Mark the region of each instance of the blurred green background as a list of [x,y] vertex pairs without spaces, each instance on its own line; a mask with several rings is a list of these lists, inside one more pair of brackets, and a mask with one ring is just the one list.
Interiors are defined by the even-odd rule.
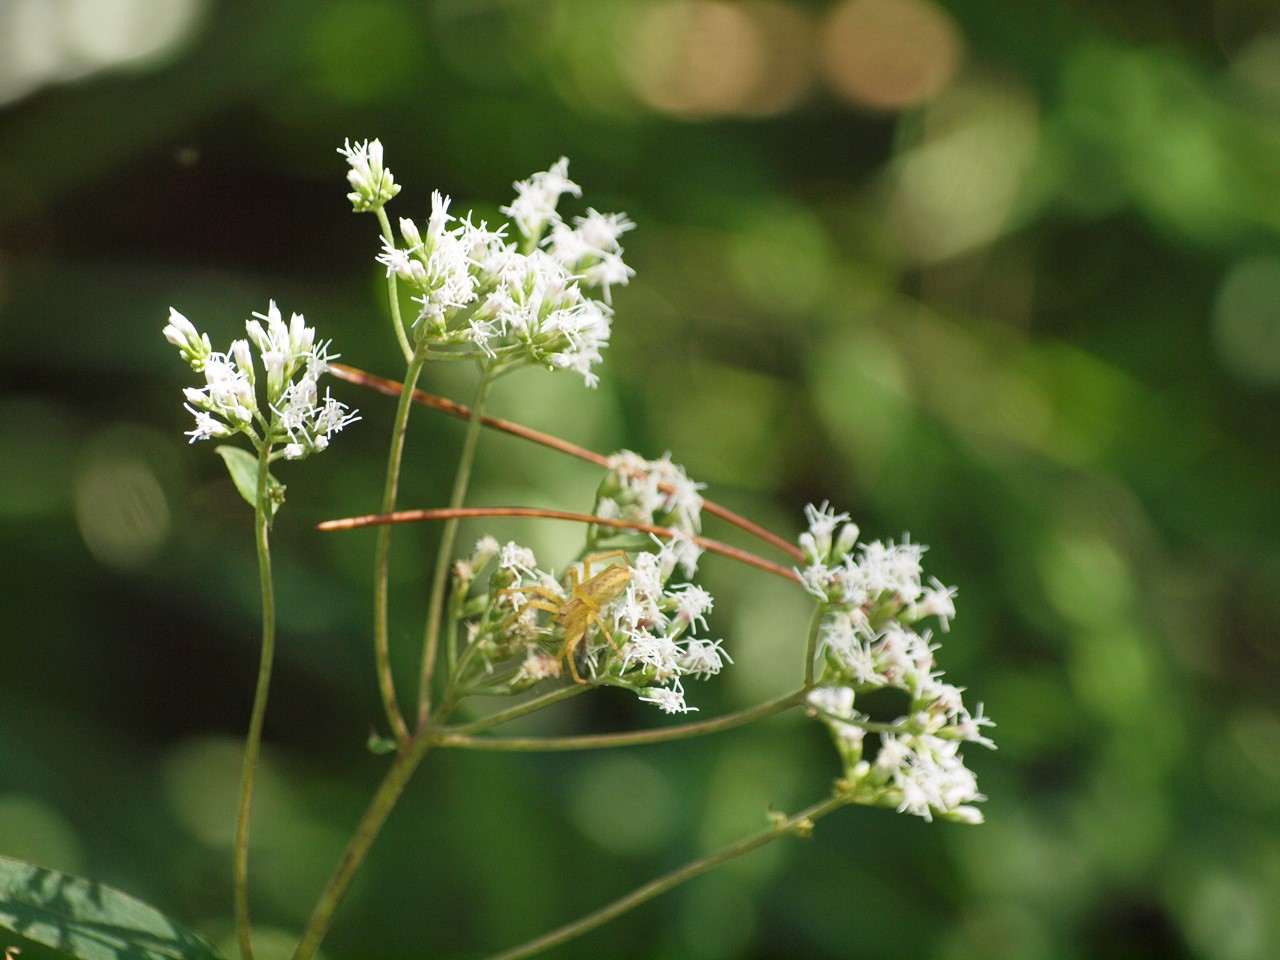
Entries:
[[[399,372],[382,302],[375,221],[350,214],[339,144],[379,136],[403,190],[391,214],[425,218],[433,188],[493,214],[517,180],[567,154],[587,206],[627,212],[640,226],[625,239],[636,281],[616,294],[617,320],[599,391],[531,370],[500,384],[492,410],[600,450],[670,451],[717,499],[793,537],[805,502],[829,499],[875,536],[930,543],[925,569],[961,591],[940,666],[996,719],[999,752],[969,751],[988,801],[986,826],[971,829],[856,808],[823,821],[811,842],[775,844],[551,955],[568,958],[1267,958],[1280,956],[1280,401],[1280,16],[1269,0],[893,0],[713,2],[614,0],[6,0],[0,17],[0,851],[123,887],[218,940],[229,936],[232,798],[256,661],[257,603],[249,516],[208,445],[187,446],[180,390],[191,376],[159,334],[172,304],[224,346],[271,297],[315,323],[350,363],[390,376]],[[822,795],[838,764],[818,725],[790,715],[715,738],[626,752],[532,756],[436,754],[419,773],[326,942],[330,958],[474,957],[514,944],[596,906],[645,879]],[[263,937],[287,948],[384,765],[363,743],[380,716],[368,647],[369,534],[316,534],[315,520],[369,511],[377,502],[391,402],[338,384],[365,417],[320,458],[279,469],[291,497],[274,530],[282,634],[255,831],[253,896]],[[808,604],[798,591],[714,558],[703,566],[734,668],[690,693],[705,717],[785,691],[797,676]],[[506,437],[486,436],[472,502],[588,508],[596,472]],[[460,425],[424,411],[412,426],[406,506],[443,504]],[[396,658],[411,673],[433,530],[398,534]],[[540,720],[542,732],[629,729],[656,719],[630,697],[597,693]],[[519,537],[558,564],[579,531],[511,522],[463,529]],[[430,371],[426,388],[467,400],[466,376]]]

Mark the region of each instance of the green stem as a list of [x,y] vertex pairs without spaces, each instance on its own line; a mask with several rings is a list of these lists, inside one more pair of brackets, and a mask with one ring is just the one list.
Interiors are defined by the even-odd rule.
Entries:
[[[402,744],[409,739],[409,732],[397,699],[389,653],[389,584],[390,526],[380,528],[375,547],[374,572],[374,643],[377,680],[386,715],[394,736]],[[405,390],[401,395],[397,408],[389,451],[381,506],[388,510],[394,509],[409,415],[412,408],[412,389],[423,368],[424,360],[412,360],[406,371]]]
[[[414,351],[409,343],[401,314],[398,296],[397,278],[394,272],[390,272],[387,278],[388,294],[388,302],[393,322],[393,328],[403,354],[406,363],[411,363],[414,358]],[[395,238],[387,215],[382,207],[377,207],[376,213],[384,239],[390,244],[394,244]]]
[[273,662],[275,631],[275,606],[269,547],[269,529],[273,506],[268,500],[270,446],[264,442],[260,448],[255,510],[255,530],[262,601],[262,640],[258,675],[242,766],[234,848],[233,891],[237,938],[242,960],[252,960],[248,895],[248,856],[250,812]]
[[821,603],[816,607],[811,621],[805,655],[805,675],[804,684],[806,689],[811,688],[815,685],[815,662],[819,633],[823,618],[828,608]]
[[463,724],[447,729],[451,739],[482,732],[530,713],[535,712],[557,702],[589,691],[596,688],[585,684],[570,684],[558,688],[550,692],[467,724]]
[[445,729],[437,732],[439,746],[496,751],[563,751],[620,747],[666,742],[714,733],[740,726],[789,709],[804,702],[808,687],[779,698],[738,712],[708,720],[666,728],[625,733],[546,738],[528,737],[493,738],[471,736],[455,732],[465,728]]
[[[450,564],[459,521],[455,518],[446,522],[442,531],[431,587],[423,648],[418,705],[418,723],[420,729],[428,722],[430,715],[432,685]],[[468,488],[482,423],[482,413],[494,378],[488,370],[482,370],[480,380],[477,386],[454,482],[449,508],[456,509],[462,505]],[[402,397],[412,403],[412,391],[405,388]]]
[[325,937],[334,916],[379,832],[413,774],[434,742],[430,736],[419,735],[402,746],[381,782],[316,904],[293,956],[293,960],[311,960]]
[[849,802],[849,797],[840,791],[830,797],[789,818],[779,820],[765,829],[727,846],[716,852],[651,881],[600,909],[520,946],[490,956],[485,960],[515,960],[535,954],[580,936],[723,863],[743,855],[784,836],[806,836],[811,832],[813,822]]

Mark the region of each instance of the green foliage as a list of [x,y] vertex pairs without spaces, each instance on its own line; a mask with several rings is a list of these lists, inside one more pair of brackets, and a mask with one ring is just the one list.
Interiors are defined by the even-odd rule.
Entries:
[[[244,500],[252,507],[257,505],[257,484],[258,462],[255,456],[240,448],[223,445],[215,447],[215,452],[222,457],[236,489]],[[269,491],[278,491],[282,494],[284,487],[272,476],[268,476]],[[272,516],[278,510],[282,498],[274,495],[271,500]]]
[[[895,113],[845,106],[821,84],[816,34],[838,2],[711,4],[681,20],[664,4],[591,0],[475,4],[446,0],[208,2],[182,44],[112,69],[40,28],[9,67],[43,71],[1,106],[0,213],[0,703],[0,851],[64,866],[109,863],[171,895],[176,917],[226,921],[227,804],[184,758],[212,735],[238,734],[247,718],[257,609],[240,500],[206,452],[173,443],[190,424],[172,400],[191,377],[156,334],[170,303],[187,305],[223,343],[268,296],[284,296],[367,370],[391,376],[396,352],[371,304],[385,282],[367,228],[341,196],[341,138],[380,136],[414,183],[396,203],[420,219],[436,186],[466,205],[567,153],[583,180],[641,223],[599,394],[536,377],[493,411],[599,448],[673,453],[714,496],[790,535],[805,500],[828,495],[875,537],[911,532],[930,545],[929,568],[960,589],[948,677],[983,692],[1001,750],[980,759],[987,825],[936,833],[874,811],[844,810],[816,843],[773,849],[554,956],[919,960],[1280,957],[1280,558],[1280,349],[1280,164],[1275,5],[1257,0],[1172,4],[1069,0],[949,0],[911,5],[947,11],[964,37],[964,68],[934,100]],[[450,756],[440,779],[409,789],[372,858],[372,878],[331,933],[332,957],[419,959],[426,925],[449,957],[502,947],[597,905],[635,876],[672,865],[684,844],[812,792],[795,758],[826,756],[829,744],[778,719],[759,740],[727,735],[706,754],[671,744],[633,757],[661,796],[708,786],[708,804],[656,804],[622,861],[604,845],[639,828],[606,804],[583,801],[583,783],[620,782],[607,757]],[[280,678],[265,739],[273,784],[256,807],[262,923],[298,929],[377,773],[364,736],[382,717],[364,656],[372,533],[316,537],[310,522],[373,510],[392,402],[335,385],[366,417],[323,457],[288,475],[291,505],[274,532],[280,578]],[[651,9],[710,42],[727,18],[785,9],[808,17],[807,30],[720,30],[741,46],[694,48],[708,89],[778,91],[800,56],[811,94],[772,114],[673,117],[631,92],[637,67],[678,63],[681,46],[656,34]],[[742,667],[717,687],[728,710],[776,687],[789,662],[778,641],[801,608],[782,586],[720,583],[714,619]],[[480,451],[475,502],[589,503],[596,473],[503,437]],[[439,506],[450,492],[430,464],[452,458],[460,428],[423,414],[405,506]],[[639,723],[621,696],[578,701],[529,735]],[[436,530],[397,530],[398,600],[417,597]],[[730,56],[767,37],[764,84],[731,83]],[[108,547],[142,528],[162,531],[148,553],[86,545],[85,529],[104,529]],[[510,524],[540,552],[563,548],[575,531]],[[99,450],[124,424],[129,472],[105,470]],[[353,21],[403,26],[381,56]],[[418,623],[395,628],[391,654],[409,666]],[[465,385],[448,370],[423,388],[466,402]],[[164,495],[158,507],[125,480],[140,474]],[[63,37],[123,37],[79,23]]]
[[58,955],[79,960],[223,960],[222,955],[202,937],[170,920],[156,909],[111,887],[6,857],[0,856],[0,928],[11,930],[26,939],[54,949]]

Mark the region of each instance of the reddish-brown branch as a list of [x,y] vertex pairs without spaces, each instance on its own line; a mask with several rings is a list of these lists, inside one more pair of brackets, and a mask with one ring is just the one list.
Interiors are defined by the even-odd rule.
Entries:
[[[503,419],[481,416],[482,425],[526,439],[603,467],[609,467],[608,458],[585,448],[553,436]],[[730,523],[781,550],[798,562],[803,562],[804,556],[798,547],[742,516],[710,500],[703,500],[703,511]],[[329,366],[329,371],[341,379],[367,387],[389,396],[399,396],[404,387],[400,383],[373,375],[348,365],[335,363]],[[412,396],[415,402],[461,419],[469,419],[470,409],[453,401],[415,389]],[[670,490],[669,485],[663,484],[663,489]]]
[[[623,529],[630,529],[665,538],[675,537],[677,532],[667,528],[630,521],[548,509],[521,507],[471,507],[473,508],[408,510],[378,515],[370,515],[326,521],[318,524],[317,529],[324,531],[344,530],[386,524],[456,519],[503,517],[527,517],[565,520]],[[720,554],[793,581],[800,582],[800,578],[795,572],[743,550],[705,537],[695,536],[690,539],[704,550]]]

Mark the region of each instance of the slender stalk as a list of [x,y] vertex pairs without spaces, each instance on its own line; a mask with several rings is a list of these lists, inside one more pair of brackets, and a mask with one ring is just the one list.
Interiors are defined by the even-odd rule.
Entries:
[[[400,310],[396,273],[389,271],[387,277],[388,303],[393,322],[393,328],[406,363],[412,363],[415,353],[409,343]],[[395,244],[394,235],[387,215],[382,207],[377,207],[376,213],[384,240],[389,244]]]
[[[325,521],[317,524],[317,529],[324,531],[343,530],[400,523],[445,520],[451,523],[463,518],[501,517],[529,517],[564,520],[623,529],[630,529],[665,538],[675,537],[677,533],[671,529],[629,520],[539,508],[517,507],[451,507],[436,509],[408,510]],[[798,574],[749,552],[709,538],[695,536],[690,538],[699,548],[726,556],[797,583],[802,582]]]
[[478,737],[458,733],[448,728],[438,730],[437,737],[439,746],[494,751],[565,751],[632,746],[674,741],[718,732],[740,726],[789,709],[804,702],[808,692],[806,688],[757,706],[708,720],[665,728],[623,733],[546,738],[532,737]]
[[815,682],[815,664],[820,628],[827,609],[825,605],[820,603],[816,607],[811,621],[805,655],[805,671],[804,684],[806,688],[811,688]]
[[269,545],[269,528],[273,508],[268,499],[270,447],[264,442],[260,449],[255,508],[255,530],[262,602],[262,639],[258,675],[243,759],[236,824],[233,875],[233,891],[237,938],[242,960],[253,960],[248,899],[248,857],[250,812],[273,662],[275,633],[275,609]]
[[430,736],[420,734],[403,745],[385,774],[315,906],[293,956],[293,960],[311,960],[324,938],[336,912],[386,820],[416,769],[434,742]]
[[[455,516],[446,522],[442,533],[433,574],[424,639],[418,701],[418,723],[421,728],[429,720],[431,705],[431,690],[440,635],[448,575],[459,519]],[[494,379],[488,370],[482,370],[476,391],[451,494],[449,508],[456,510],[461,507],[467,492],[481,428],[482,412]],[[401,405],[412,402],[412,389],[402,393]]]
[[[459,418],[468,419],[472,412],[465,406],[420,390],[406,390],[406,385],[370,374],[357,368],[342,364],[330,364],[330,372],[341,379],[371,388],[386,395],[397,396],[410,391],[415,402]],[[609,458],[551,435],[505,420],[485,416],[481,419],[485,426],[558,450],[602,467],[609,467]],[[798,562],[804,563],[804,553],[794,544],[713,501],[703,500],[703,510],[772,545]]]
[[554,690],[550,692],[467,724],[461,724],[451,728],[446,728],[451,735],[468,736],[497,726],[546,707],[552,704],[592,690],[593,686],[582,684],[571,684]]
[[[408,739],[409,731],[398,703],[390,661],[389,646],[389,602],[390,532],[388,527],[380,530],[375,547],[374,570],[374,642],[376,674],[385,712],[395,738],[402,743]],[[382,501],[383,506],[393,510],[397,494],[408,420],[412,405],[402,398],[397,407],[388,457]],[[424,361],[412,360],[406,372],[406,382],[415,383],[422,370]]]
[[728,861],[752,851],[768,843],[785,836],[807,836],[812,830],[813,822],[849,802],[845,794],[839,792],[791,817],[777,821],[765,829],[727,846],[716,852],[658,878],[601,908],[557,929],[514,948],[490,956],[485,960],[515,960],[536,954],[580,936],[604,924],[654,898]]

